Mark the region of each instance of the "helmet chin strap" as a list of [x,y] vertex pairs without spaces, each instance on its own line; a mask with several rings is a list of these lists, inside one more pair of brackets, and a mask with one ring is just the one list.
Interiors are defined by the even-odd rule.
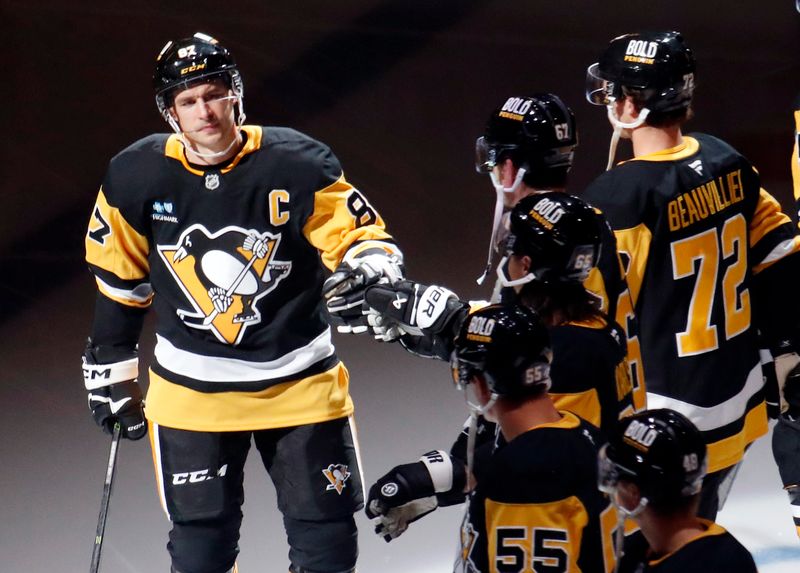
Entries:
[[632,519],[641,514],[649,501],[646,497],[641,497],[637,506],[633,510],[629,510],[617,503],[614,494],[611,498],[613,504],[617,510],[618,520],[614,536],[614,550],[616,558],[616,564],[614,569],[614,573],[618,573],[621,559],[623,555],[623,551],[625,534],[625,523],[627,519]]
[[613,131],[609,149],[608,160],[606,170],[610,170],[613,167],[618,143],[623,129],[634,129],[641,126],[644,123],[650,112],[649,108],[642,108],[637,118],[630,122],[622,122],[617,115],[614,108],[614,104],[616,100],[610,100],[607,106],[607,113],[609,120],[613,126]]
[[503,198],[504,194],[509,193],[514,193],[521,187],[526,170],[520,167],[512,185],[509,187],[504,186],[493,169],[489,174],[496,193],[496,200],[493,219],[493,224],[488,251],[487,262],[484,272],[477,280],[477,284],[482,285],[491,270],[494,245],[501,223],[504,203]]
[[503,287],[512,287],[522,285],[531,282],[537,278],[533,273],[529,273],[519,279],[511,280],[505,273],[505,265],[509,257],[506,254],[500,261],[496,269],[498,280]]
[[470,418],[467,441],[467,475],[469,480],[474,474],[474,454],[477,429],[477,425],[478,417],[485,414],[495,403],[498,397],[497,393],[491,393],[490,398],[485,405],[481,406],[469,400],[466,387],[464,389],[464,394],[470,413]]

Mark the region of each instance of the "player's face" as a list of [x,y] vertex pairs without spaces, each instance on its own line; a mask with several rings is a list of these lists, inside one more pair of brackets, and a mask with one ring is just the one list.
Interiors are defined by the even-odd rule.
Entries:
[[[494,167],[499,181],[506,187],[512,187],[519,171],[514,165],[511,159],[507,158],[505,160]],[[503,202],[505,207],[511,209],[523,197],[532,192],[523,184],[518,187],[513,193],[503,193]]]
[[184,134],[194,145],[213,151],[226,148],[236,134],[235,118],[234,109],[236,99],[223,81],[218,79],[210,82],[197,85],[184,90],[175,95],[174,102],[171,110]]
[[[507,268],[508,278],[512,280],[518,280],[528,275],[531,261],[529,257],[513,254],[508,255],[508,264]],[[520,292],[525,285],[517,285],[513,287],[516,292]]]

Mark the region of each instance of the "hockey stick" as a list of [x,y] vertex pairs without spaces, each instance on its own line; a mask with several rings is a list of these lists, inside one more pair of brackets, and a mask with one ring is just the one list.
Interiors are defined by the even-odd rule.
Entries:
[[99,569],[100,558],[106,521],[116,465],[117,452],[121,435],[121,425],[117,421],[113,427],[113,431],[106,475],[104,485],[94,544],[90,569],[90,573],[97,573]]

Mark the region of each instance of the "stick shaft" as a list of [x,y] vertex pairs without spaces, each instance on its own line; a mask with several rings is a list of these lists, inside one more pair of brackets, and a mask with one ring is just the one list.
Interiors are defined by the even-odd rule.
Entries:
[[90,569],[90,573],[97,573],[99,570],[99,566],[105,527],[106,522],[116,466],[117,453],[121,435],[121,427],[118,421],[114,426],[109,454],[107,470],[105,478],[103,491],[94,544]]

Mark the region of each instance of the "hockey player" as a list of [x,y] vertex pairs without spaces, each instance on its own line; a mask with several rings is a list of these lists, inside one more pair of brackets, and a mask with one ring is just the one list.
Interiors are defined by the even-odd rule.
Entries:
[[[253,439],[274,484],[289,543],[290,572],[299,573],[354,572],[357,553],[357,533],[353,513],[364,505],[346,370],[335,354],[321,296],[325,267],[338,270],[326,285],[327,294],[357,291],[371,282],[401,278],[401,256],[379,215],[360,192],[345,180],[338,160],[327,146],[291,129],[244,124],[242,78],[230,53],[210,36],[200,34],[167,43],[157,58],[154,78],[158,110],[175,133],[151,135],[133,144],[112,159],[94,206],[86,237],[86,257],[99,289],[91,336],[83,358],[85,384],[93,417],[106,431],[119,420],[124,438],[141,439],[149,429],[159,494],[172,525],[168,546],[174,573],[218,573],[235,570],[243,499],[243,466]],[[157,313],[157,338],[145,412],[138,382],[137,344],[145,311],[153,304]]]
[[611,167],[619,137],[632,141],[634,158],[604,173],[585,191],[584,198],[602,210],[616,234],[619,250],[627,261],[627,279],[640,329],[639,338],[644,363],[648,365],[647,398],[649,408],[672,408],[686,415],[701,431],[708,447],[709,474],[705,481],[699,515],[713,519],[719,509],[719,486],[741,459],[746,446],[767,431],[758,335],[759,329],[777,355],[791,349],[782,342],[796,337],[797,313],[788,290],[796,284],[799,245],[788,217],[781,212],[778,202],[761,188],[758,174],[744,157],[723,141],[704,134],[682,135],[682,125],[692,116],[691,103],[695,85],[695,58],[678,32],[633,33],[613,39],[587,74],[587,99],[606,108],[613,132],[609,161]]
[[[566,192],[568,175],[578,141],[577,125],[573,113],[556,94],[543,93],[527,97],[510,97],[490,115],[483,135],[476,140],[476,171],[489,175],[497,196],[493,229],[487,268],[491,269],[492,249],[501,250],[502,238],[508,229],[508,213],[523,196],[549,191]],[[634,402],[637,410],[645,407],[645,384],[644,371],[639,350],[632,304],[617,250],[614,235],[607,226],[602,226],[600,258],[585,280],[585,287],[597,296],[601,303],[601,309],[625,329],[628,342],[628,362],[634,389]],[[500,285],[498,281],[492,300],[497,302]]]
[[[496,269],[500,285],[514,290],[516,301],[536,311],[548,327],[554,350],[551,397],[559,409],[570,410],[605,431],[610,430],[620,418],[632,412],[632,389],[628,373],[624,335],[619,327],[601,311],[599,300],[585,289],[584,280],[596,268],[601,250],[602,217],[580,199],[562,192],[547,192],[530,195],[521,199],[510,213],[510,231],[505,243],[505,256]],[[452,351],[454,336],[469,317],[470,305],[443,287],[422,285],[409,281],[400,281],[392,285],[379,285],[368,288],[366,299],[371,308],[408,333],[399,340],[411,351],[421,353],[417,335],[423,335],[438,358],[447,359]]]
[[731,534],[714,522],[697,517],[702,479],[706,473],[706,448],[702,434],[686,417],[672,410],[658,409],[638,413],[628,418],[616,429],[609,442],[601,448],[599,456],[599,488],[610,495],[620,514],[635,520],[642,531],[638,546],[629,544],[620,560],[619,573],[702,573],[713,571],[736,573],[756,573],[757,569],[751,555]]
[[611,531],[617,520],[614,509],[596,488],[598,439],[596,429],[570,412],[559,412],[548,397],[550,352],[547,331],[534,313],[524,307],[495,305],[476,310],[463,325],[457,338],[452,364],[454,380],[464,392],[473,391],[474,400],[466,399],[474,415],[483,415],[499,424],[505,442],[470,473],[461,460],[441,451],[428,452],[417,462],[395,467],[371,486],[366,511],[371,518],[379,518],[377,531],[389,540],[404,532],[410,515],[421,516],[408,508],[425,504],[432,510],[438,498],[451,502],[464,498],[464,489],[470,489],[468,510],[461,527],[461,546],[455,570],[460,572],[523,571],[553,568],[558,571],[611,572],[614,565]]

